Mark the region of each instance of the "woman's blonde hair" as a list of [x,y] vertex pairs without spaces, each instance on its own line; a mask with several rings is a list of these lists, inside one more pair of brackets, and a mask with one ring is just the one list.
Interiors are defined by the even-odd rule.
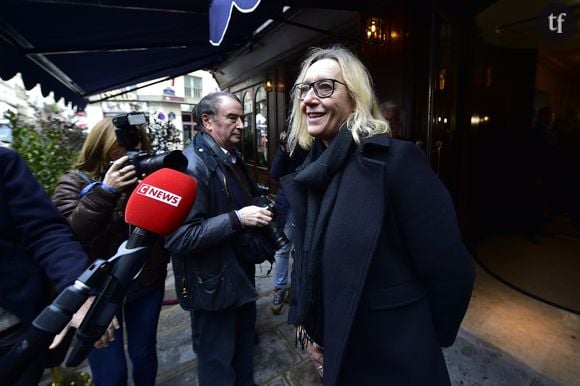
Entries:
[[[332,59],[338,63],[344,82],[354,106],[354,111],[347,119],[347,125],[356,143],[360,143],[362,138],[382,133],[391,134],[388,124],[381,114],[373,88],[373,82],[367,69],[361,61],[351,51],[340,45],[336,45],[326,48],[311,48],[302,63],[296,83],[303,82],[307,71],[313,63],[323,59]],[[288,124],[290,130],[288,145],[292,152],[297,146],[307,149],[311,147],[313,139],[308,132],[304,113],[300,110],[300,101],[297,97],[294,86],[291,92],[292,108]]]
[[[109,166],[109,162],[113,151],[119,148],[115,132],[115,127],[112,122],[112,118],[105,118],[98,122],[92,129],[85,140],[81,149],[75,165],[75,169],[87,172],[92,179],[99,179],[105,173]],[[144,127],[138,127],[140,137],[141,151],[151,151],[151,145]]]

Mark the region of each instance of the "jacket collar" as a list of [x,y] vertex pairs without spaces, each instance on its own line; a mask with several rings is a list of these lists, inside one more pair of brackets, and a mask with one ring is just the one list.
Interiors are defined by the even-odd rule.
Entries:
[[[379,153],[384,153],[390,148],[392,139],[390,138],[388,134],[379,134],[363,138],[358,146],[358,150],[361,152],[364,157],[370,157],[372,158],[374,154]],[[312,152],[310,151],[304,162],[300,166],[296,168],[295,173],[290,173],[295,175],[301,172],[305,168],[312,162]]]
[[[206,154],[205,158],[207,166],[212,170],[216,168],[218,163],[220,162],[224,165],[228,165],[227,164],[228,153],[224,152],[217,142],[208,134],[202,131],[197,134],[194,139],[194,144],[195,150],[198,154],[205,152]],[[241,160],[239,151],[235,148],[230,151],[239,161]],[[212,156],[213,161],[210,161],[207,153]]]
[[391,138],[386,134],[380,134],[367,137],[363,138],[359,146],[360,151],[361,151],[365,157],[368,153],[373,153],[377,150],[387,150],[391,145]]

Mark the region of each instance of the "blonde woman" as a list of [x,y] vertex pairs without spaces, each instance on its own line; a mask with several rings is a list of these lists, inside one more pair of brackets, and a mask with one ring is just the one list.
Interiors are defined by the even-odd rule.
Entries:
[[304,61],[292,93],[294,101],[290,119],[289,145],[312,148],[308,157],[299,170],[281,180],[295,217],[295,258],[292,279],[292,302],[289,312],[289,322],[295,325],[299,345],[307,349],[325,385],[448,385],[450,381],[440,347],[452,345],[469,301],[474,277],[472,262],[460,236],[452,200],[445,187],[432,171],[422,152],[410,142],[391,139],[389,128],[378,107],[368,71],[355,55],[343,47],[337,46],[325,49],[313,49]]

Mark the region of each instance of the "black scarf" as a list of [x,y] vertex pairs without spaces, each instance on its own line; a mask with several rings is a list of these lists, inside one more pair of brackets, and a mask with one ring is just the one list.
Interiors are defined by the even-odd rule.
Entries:
[[323,331],[324,309],[322,287],[322,254],[324,237],[337,194],[344,166],[352,153],[354,142],[350,130],[343,124],[327,149],[320,140],[315,140],[309,157],[311,162],[304,167],[294,178],[294,182],[305,185],[307,189],[307,204],[303,253],[300,282],[301,286],[298,296],[297,321],[298,327],[296,345],[303,348],[313,341],[322,346],[323,342]]

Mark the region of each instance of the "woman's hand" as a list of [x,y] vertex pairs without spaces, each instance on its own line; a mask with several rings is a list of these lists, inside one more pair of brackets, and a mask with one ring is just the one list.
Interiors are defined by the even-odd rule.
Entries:
[[120,325],[116,317],[113,317],[113,318],[107,329],[99,340],[94,343],[94,347],[98,349],[100,348],[107,347],[109,343],[111,343],[115,338],[115,331],[120,328]]
[[138,180],[136,174],[135,166],[130,164],[126,164],[128,157],[124,156],[114,161],[106,173],[103,179],[103,183],[121,192],[135,185]]
[[320,346],[313,342],[307,345],[306,350],[309,354],[312,361],[321,377],[323,377],[324,367],[324,347]]

